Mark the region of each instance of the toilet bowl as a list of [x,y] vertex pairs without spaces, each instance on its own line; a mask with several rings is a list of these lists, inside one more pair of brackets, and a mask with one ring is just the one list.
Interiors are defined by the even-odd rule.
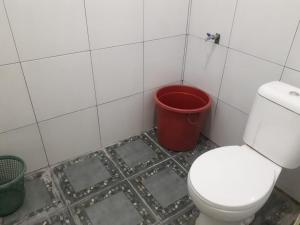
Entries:
[[188,191],[191,198],[200,211],[200,215],[196,221],[196,225],[249,225],[254,218],[255,214],[265,203],[269,197],[274,187],[282,168],[293,169],[300,167],[300,89],[278,81],[274,81],[264,85],[259,88],[251,111],[248,120],[244,135],[245,146],[230,146],[217,148],[203,154],[196,159],[192,165],[188,177]]
[[188,188],[189,194],[195,204],[201,213],[196,224],[203,225],[233,225],[250,224],[255,214],[265,203],[269,197],[273,189],[282,168],[277,165],[255,151],[250,147],[246,145],[243,146],[230,146],[218,148],[210,151],[197,158],[190,169],[188,177]]

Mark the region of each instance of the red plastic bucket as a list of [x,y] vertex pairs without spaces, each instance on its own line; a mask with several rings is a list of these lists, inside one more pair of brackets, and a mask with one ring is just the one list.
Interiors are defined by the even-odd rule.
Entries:
[[174,85],[160,88],[155,95],[157,119],[156,120],[158,140],[161,145],[166,148],[175,151],[185,151],[193,149],[196,145],[208,112],[211,107],[211,99],[209,95],[200,89],[194,87],[183,85]]

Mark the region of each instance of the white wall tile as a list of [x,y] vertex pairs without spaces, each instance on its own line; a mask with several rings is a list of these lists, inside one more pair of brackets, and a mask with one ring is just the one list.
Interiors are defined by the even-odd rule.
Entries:
[[244,143],[242,139],[244,131],[247,121],[247,115],[236,109],[226,104],[219,100],[217,106],[216,112],[214,118],[213,125],[212,123],[210,138],[217,144],[221,146],[232,145],[241,145]]
[[218,99],[214,96],[210,96],[212,100],[212,103],[211,108],[208,113],[207,118],[204,125],[202,132],[206,137],[211,137],[212,131],[212,127],[215,117],[216,108]]
[[270,60],[283,65],[286,59],[299,19],[300,1],[296,0],[279,0],[275,1],[271,0],[240,0],[238,3],[237,10],[232,33],[230,45],[233,48]]
[[227,49],[224,47],[207,42],[204,41],[199,38],[192,37],[190,36],[189,38],[184,78],[184,80],[205,91],[214,96],[218,96],[219,89],[226,57]]
[[229,43],[229,38],[233,20],[236,3],[237,0],[229,0],[225,1],[221,0],[193,0],[192,5],[191,15],[190,22],[190,28],[189,33],[198,36],[202,38],[206,38],[206,34],[209,33],[215,34],[216,33],[222,34],[221,35],[220,43],[227,46]]
[[92,52],[93,63],[95,79],[95,83],[98,103],[102,103],[140,92],[142,92],[143,88],[143,44],[135,44],[133,45],[129,45],[98,50]]
[[91,106],[96,104],[92,77],[90,56],[88,52],[80,53],[62,56],[27,62],[23,63],[24,72],[32,99],[38,121],[48,119],[56,116],[74,111]]
[[84,10],[84,4],[82,0],[29,0],[25,1],[21,0],[6,0],[5,2],[19,53],[21,60],[26,60],[67,53],[84,50],[88,49],[88,43]]
[[296,34],[295,37],[290,53],[287,62],[287,66],[291,67],[292,68],[300,71],[300,59],[299,61],[300,55],[300,26],[299,26]]
[[189,0],[145,0],[144,3],[145,4],[144,9],[145,16],[144,20],[145,28],[145,39],[149,40],[169,36],[177,35],[186,33],[186,29],[187,21],[188,10]]
[[185,39],[184,35],[179,37],[169,38],[146,42],[144,49],[145,59],[144,77],[144,88],[147,90],[180,80],[181,80],[182,69],[184,49]]
[[1,66],[0,69],[0,128],[0,132],[30,124],[35,122],[35,119],[30,101],[21,69],[20,64],[10,64],[12,65]]
[[5,11],[3,3],[1,0],[0,5],[0,50],[1,48],[0,55],[0,65],[19,61],[18,60],[18,58],[14,43],[10,29]]
[[282,80],[284,82],[290,84],[299,88],[300,88],[300,71],[293,70],[288,68],[285,68],[283,73]]
[[100,146],[100,140],[98,122],[97,115],[97,111],[95,107],[86,110],[77,112],[53,119],[46,121],[40,123],[40,128],[46,150],[49,159],[50,165],[64,160],[70,159],[75,157],[89,152],[96,151]]
[[24,160],[27,168],[27,173],[47,166],[48,165],[41,140],[38,130],[37,125],[31,125],[5,133],[0,134],[0,155],[14,155],[18,156]]
[[140,133],[142,131],[143,103],[143,96],[144,95],[140,94],[105,104],[99,106],[99,114],[101,134],[102,144],[103,146],[107,146],[121,140]]
[[155,103],[154,96],[156,92],[159,89],[152,89],[145,92],[144,93],[144,99],[143,124],[143,129],[145,130],[149,130],[155,126]]
[[123,1],[115,0],[86,0],[87,18],[91,44],[92,49],[124,44],[128,43],[139,42],[143,40],[143,1],[139,0],[121,0]]
[[258,88],[263,84],[275,80],[279,80],[283,69],[281,66],[238,52],[231,50],[229,50],[228,56],[226,64],[221,88],[220,93],[220,98],[227,103],[236,107],[246,113],[250,112],[252,105],[254,99]]

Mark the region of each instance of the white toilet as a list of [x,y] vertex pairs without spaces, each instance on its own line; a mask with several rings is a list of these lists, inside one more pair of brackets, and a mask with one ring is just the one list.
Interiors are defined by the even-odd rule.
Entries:
[[246,225],[251,223],[254,218],[255,213],[263,206],[269,197],[274,187],[282,167],[290,169],[296,168],[300,166],[300,89],[294,87],[278,81],[274,81],[261,86],[258,91],[248,121],[244,136],[245,145],[241,146],[229,146],[217,148],[202,155],[195,160],[190,169],[188,179],[188,188],[189,194],[195,204],[201,212],[196,222],[196,225]]

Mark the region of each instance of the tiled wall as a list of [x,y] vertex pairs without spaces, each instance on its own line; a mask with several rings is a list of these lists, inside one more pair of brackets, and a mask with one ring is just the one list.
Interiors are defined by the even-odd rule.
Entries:
[[[0,6],[0,154],[15,154],[24,158],[30,171],[112,144],[116,141],[138,133],[153,126],[154,105],[152,96],[156,89],[165,84],[181,82],[182,78],[189,0],[18,0],[2,0]],[[300,4],[299,0],[250,0],[192,0],[190,10],[187,51],[184,78],[186,83],[195,85],[210,93],[214,100],[213,110],[204,133],[220,145],[242,144],[242,135],[256,90],[261,84],[273,80],[282,80],[300,87],[300,28],[298,32]],[[300,196],[300,185],[294,182],[300,178],[300,171],[285,172],[278,184],[299,200]],[[221,44],[217,45],[204,41],[207,32],[221,33]]]
[[[214,104],[210,120],[205,132],[213,141],[220,145],[226,145],[243,144],[242,138],[247,119],[257,88],[264,83],[274,80],[282,80],[293,85],[300,87],[300,30],[299,26],[300,14],[300,0],[279,0],[275,1],[271,0],[192,0],[188,34],[188,44],[184,79],[185,83],[195,85],[205,90],[213,96]],[[278,185],[300,201],[300,169],[294,171],[284,172]],[[207,32],[221,34],[220,46],[204,41]]]
[[4,0],[0,0],[0,154],[15,154],[24,158],[30,171],[93,151],[140,132],[153,126],[154,107],[152,95],[157,88],[165,84],[181,82],[182,78],[186,36],[189,0]]

